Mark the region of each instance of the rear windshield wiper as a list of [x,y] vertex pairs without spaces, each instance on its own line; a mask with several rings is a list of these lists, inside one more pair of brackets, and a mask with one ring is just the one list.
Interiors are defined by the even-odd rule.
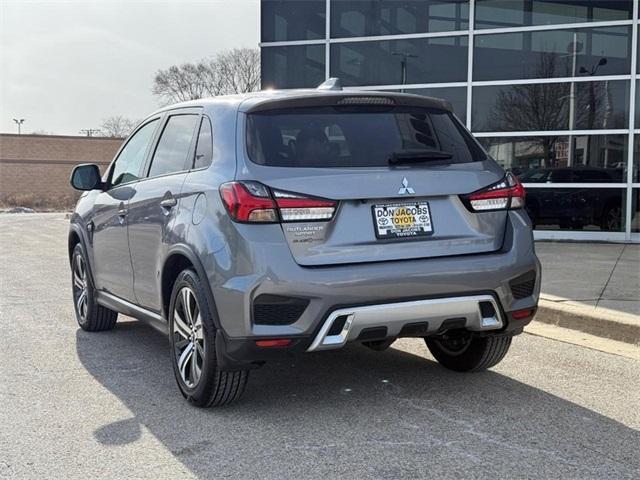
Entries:
[[403,164],[424,162],[448,160],[452,158],[454,154],[438,150],[422,150],[424,151],[394,152],[388,159],[389,164]]

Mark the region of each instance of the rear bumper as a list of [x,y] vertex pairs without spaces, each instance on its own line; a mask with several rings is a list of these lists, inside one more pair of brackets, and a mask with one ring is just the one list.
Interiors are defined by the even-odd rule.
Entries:
[[[456,304],[446,299],[485,296],[495,302],[498,324],[488,328],[479,328],[483,319],[478,316],[477,300],[473,308],[457,302],[457,307],[443,315],[432,315],[427,334],[437,333],[443,321],[457,317],[466,319],[463,328],[495,334],[516,334],[532,319],[515,321],[508,312],[537,307],[540,285],[540,264],[535,254],[532,234],[526,215],[520,211],[509,212],[509,220],[502,250],[493,253],[403,261],[307,268],[301,267],[294,262],[286,244],[281,243],[282,232],[274,231],[273,242],[263,229],[261,238],[252,239],[249,234],[243,236],[236,247],[250,259],[244,266],[247,270],[220,276],[221,257],[211,267],[210,281],[222,332],[218,341],[220,350],[225,352],[227,364],[264,360],[287,351],[308,351],[329,319],[341,310],[364,312],[367,306],[377,305],[372,311],[381,312],[380,306],[404,303],[402,308],[393,307],[395,321],[383,323],[389,336],[398,336],[407,319],[417,323],[424,310],[410,311],[405,308],[409,303]],[[309,304],[297,321],[288,325],[258,325],[253,322],[252,301],[261,294],[292,296],[308,299]],[[535,286],[531,295],[524,298],[514,298],[509,282],[533,270],[536,277]],[[358,313],[360,318],[367,318],[367,322],[358,321],[340,346],[349,341],[358,340],[362,329],[376,326],[369,314]],[[257,348],[254,341],[265,338],[290,338],[294,342],[287,348]],[[226,255],[224,250],[217,255]],[[310,350],[324,349],[315,347]]]
[[405,336],[424,336],[454,328],[462,328],[472,331],[488,331],[501,329],[506,323],[495,298],[490,294],[468,296],[439,298],[337,309],[332,312],[323,323],[307,351],[326,350],[340,348],[350,341],[372,340]]
[[[268,361],[280,359],[284,357],[321,350],[314,347],[314,343],[323,338],[322,329],[312,335],[302,335],[287,337],[292,341],[288,346],[277,348],[262,348],[257,345],[256,341],[272,337],[229,337],[221,330],[216,338],[216,346],[218,366],[224,370],[250,369],[258,367]],[[476,331],[476,334],[489,335],[501,335],[512,336],[521,333],[523,328],[533,319],[536,310],[534,306],[532,315],[526,318],[514,319],[511,314],[502,312],[502,326],[498,329],[488,329]],[[432,334],[437,334],[440,328],[461,328],[455,317],[451,319],[447,319],[440,323],[440,327],[436,329],[436,324],[432,323],[427,326],[428,333],[424,335],[422,329],[425,322],[408,322],[402,326],[417,327],[418,331],[412,331],[406,335],[400,330],[398,337],[413,337],[428,336]],[[347,339],[344,343],[333,345],[332,348],[340,348],[352,340]],[[365,340],[374,340],[380,339],[384,337],[368,336]],[[364,332],[368,332],[364,326],[355,340]],[[388,335],[383,338],[395,338]],[[371,326],[371,330],[377,328]],[[326,322],[322,322],[323,327]]]

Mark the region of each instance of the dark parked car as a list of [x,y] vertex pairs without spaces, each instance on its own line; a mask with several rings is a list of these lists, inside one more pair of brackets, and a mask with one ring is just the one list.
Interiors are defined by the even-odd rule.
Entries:
[[[554,189],[538,188],[529,188],[527,194],[526,209],[535,226],[556,225],[564,229],[581,229],[590,226],[609,231],[620,231],[622,227],[622,197],[618,188],[581,188],[574,185],[563,189],[554,185]],[[598,183],[616,183],[624,181],[622,168],[566,167],[562,168],[531,169],[518,176],[523,183],[548,184],[566,183],[571,184]]]
[[443,101],[413,95],[345,91],[332,82],[316,90],[264,92],[194,101],[164,108],[146,118],[126,141],[102,177],[94,164],[77,166],[71,177],[72,186],[85,191],[73,212],[68,242],[76,316],[80,327],[91,332],[114,328],[118,312],[148,321],[169,333],[174,374],[182,394],[198,406],[220,406],[241,396],[250,370],[284,354],[338,349],[350,342],[361,342],[375,350],[384,350],[400,337],[421,337],[440,364],[457,371],[476,371],[494,366],[505,356],[513,338],[534,316],[539,295],[540,265],[536,257],[521,184],[489,158]]

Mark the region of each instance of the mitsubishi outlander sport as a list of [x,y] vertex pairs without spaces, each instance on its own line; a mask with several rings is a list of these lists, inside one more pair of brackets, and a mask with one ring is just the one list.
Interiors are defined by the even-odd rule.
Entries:
[[91,163],[77,166],[70,177],[73,187],[85,191],[72,215],[68,243],[75,311],[80,328],[91,332],[112,329],[119,313],[145,320],[168,332],[173,370],[181,393],[197,406],[221,406],[241,397],[250,370],[282,355],[339,349],[355,341],[382,351],[400,337],[422,338],[437,361],[455,371],[476,371],[492,367],[503,359],[513,339],[535,315],[539,293],[540,264],[535,254],[530,221],[524,209],[525,191],[515,176],[505,173],[464,128],[445,101],[408,94],[342,90],[335,79],[314,90],[269,91],[199,100],[163,108],[145,119],[125,142],[103,176]]

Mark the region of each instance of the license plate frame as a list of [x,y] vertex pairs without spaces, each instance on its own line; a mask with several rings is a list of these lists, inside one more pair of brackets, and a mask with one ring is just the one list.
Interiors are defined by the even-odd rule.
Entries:
[[[433,235],[434,231],[429,202],[422,201],[408,202],[402,202],[375,204],[371,206],[374,230],[377,239],[382,240],[397,239],[408,240]],[[395,214],[400,217],[396,222],[409,221],[404,219],[408,216],[414,217],[412,223],[404,227],[393,222],[392,218]],[[404,212],[400,211],[396,213],[399,209],[410,207],[419,210],[416,212],[412,211]],[[422,213],[420,210],[426,210]]]

